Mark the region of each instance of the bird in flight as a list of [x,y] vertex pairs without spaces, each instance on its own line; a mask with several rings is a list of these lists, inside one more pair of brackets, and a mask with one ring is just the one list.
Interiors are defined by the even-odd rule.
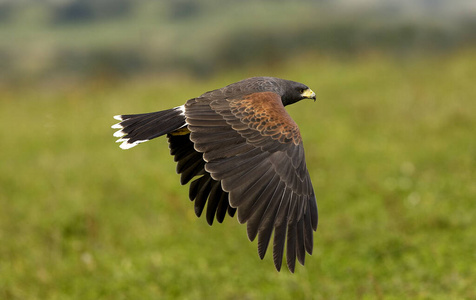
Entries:
[[237,213],[238,222],[247,224],[247,235],[252,242],[258,236],[258,253],[261,260],[265,256],[273,231],[273,259],[276,269],[280,271],[286,244],[286,260],[289,271],[294,272],[296,259],[304,266],[305,252],[312,254],[313,244],[313,232],[317,229],[318,215],[315,195],[306,165],[303,145],[299,128],[283,107],[305,99],[316,99],[315,93],[302,83],[271,77],[252,77],[206,93],[189,100],[183,105],[167,110],[149,113],[118,115],[113,118],[121,121],[111,127],[118,130],[114,134],[122,149],[128,149],[162,135],[167,135],[170,151],[176,163],[182,186],[190,182],[189,197],[194,202],[195,214],[199,217],[206,208],[206,220],[212,226],[214,219],[222,223],[227,213],[232,217]]

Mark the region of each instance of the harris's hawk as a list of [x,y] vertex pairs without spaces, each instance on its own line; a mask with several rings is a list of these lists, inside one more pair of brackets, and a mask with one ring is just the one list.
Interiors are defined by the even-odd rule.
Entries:
[[305,161],[304,150],[299,128],[283,107],[305,99],[315,99],[315,93],[304,84],[272,77],[254,77],[205,93],[199,97],[188,100],[184,105],[163,111],[140,114],[118,115],[113,118],[121,121],[111,127],[119,130],[115,134],[122,149],[129,149],[141,143],[166,134],[169,142],[170,152],[177,164],[177,170],[183,185],[190,182],[189,197],[194,202],[196,216],[200,216],[206,207],[206,220],[211,226],[215,218],[220,224],[228,213],[232,218],[237,210],[239,223],[247,223],[247,235],[252,242],[258,235],[258,251],[260,258],[264,258],[273,230],[273,258],[276,269],[280,270],[286,243],[286,259],[289,270],[294,273],[296,258],[303,265],[305,260],[305,251],[312,255],[313,243],[313,231],[317,230],[318,216],[315,195]]

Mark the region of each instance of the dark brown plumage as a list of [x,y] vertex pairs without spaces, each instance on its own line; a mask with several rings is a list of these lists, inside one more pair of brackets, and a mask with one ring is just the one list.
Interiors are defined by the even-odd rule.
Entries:
[[318,220],[315,196],[305,162],[302,139],[297,125],[283,107],[304,99],[315,99],[315,94],[306,86],[300,83],[269,77],[256,77],[247,79],[207,93],[187,101],[185,105],[164,111],[145,114],[115,116],[121,122],[112,126],[120,130],[114,134],[122,143],[120,148],[127,149],[156,137],[167,134],[171,153],[177,163],[177,171],[180,175],[181,184],[190,183],[189,198],[195,202],[195,214],[200,216],[206,208],[206,220],[211,225],[215,218],[221,224],[227,213],[233,217],[236,211],[239,223],[247,223],[247,233],[251,242],[258,236],[258,251],[260,258],[264,257],[273,232],[273,258],[276,269],[280,271],[285,245],[287,266],[294,273],[296,259],[304,265],[305,252],[312,253],[313,243],[313,232],[317,227]]

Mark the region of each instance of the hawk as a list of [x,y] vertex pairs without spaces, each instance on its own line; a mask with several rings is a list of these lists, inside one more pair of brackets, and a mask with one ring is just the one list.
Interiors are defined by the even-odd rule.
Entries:
[[312,254],[313,244],[313,232],[317,229],[318,215],[315,195],[306,165],[302,138],[298,127],[284,107],[304,99],[316,99],[315,93],[302,83],[271,77],[252,77],[203,94],[187,101],[184,105],[162,111],[148,113],[119,115],[113,118],[121,121],[111,127],[118,130],[114,134],[122,149],[128,149],[162,135],[167,135],[171,155],[177,163],[177,169],[182,186],[190,182],[189,197],[194,202],[195,214],[199,217],[206,208],[206,220],[212,226],[214,219],[222,223],[227,213],[232,217],[237,213],[238,222],[247,224],[247,235],[252,242],[258,236],[258,253],[260,258],[264,259],[273,231],[273,261],[278,272],[281,268],[285,248],[288,269],[294,273],[296,258],[304,266],[305,252]]

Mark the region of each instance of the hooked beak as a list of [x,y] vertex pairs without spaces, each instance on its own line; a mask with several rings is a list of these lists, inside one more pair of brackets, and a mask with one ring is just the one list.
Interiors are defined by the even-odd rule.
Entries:
[[316,96],[315,91],[314,93],[311,89],[307,88],[309,89],[304,90],[302,94],[301,95],[303,98],[314,99],[312,100],[316,101]]

